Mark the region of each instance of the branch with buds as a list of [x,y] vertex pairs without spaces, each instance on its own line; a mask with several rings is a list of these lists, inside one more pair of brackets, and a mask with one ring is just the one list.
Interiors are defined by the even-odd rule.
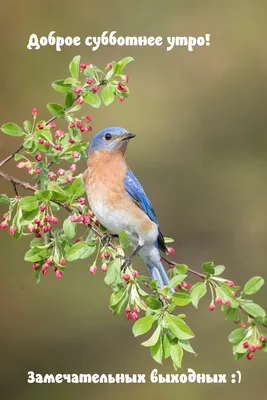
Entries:
[[[208,261],[202,265],[203,272],[196,271],[162,256],[169,267],[170,285],[160,289],[149,277],[141,275],[131,265],[122,273],[121,268],[129,244],[126,233],[122,232],[117,239],[112,238],[86,205],[82,176],[76,174],[76,166],[78,161],[86,159],[88,140],[84,142],[84,135],[92,130],[92,118],[88,116],[78,119],[75,115],[84,103],[97,108],[103,103],[109,106],[117,97],[121,103],[129,96],[128,76],[124,74],[124,67],[134,59],[127,57],[117,62],[108,63],[103,71],[91,64],[80,63],[80,57],[76,56],[69,65],[70,76],[65,79],[53,81],[52,87],[65,96],[64,104],[49,103],[47,107],[52,116],[48,121],[37,120],[38,108],[32,109],[32,121],[25,120],[22,127],[10,122],[3,125],[1,129],[6,135],[23,137],[23,142],[19,148],[0,162],[0,177],[10,182],[14,188],[15,196],[10,197],[2,193],[0,200],[8,208],[0,225],[1,230],[9,229],[9,233],[17,240],[25,236],[33,237],[24,259],[31,262],[37,282],[50,271],[54,270],[55,276],[61,279],[67,268],[67,262],[94,256],[94,261],[89,268],[91,274],[96,274],[99,265],[104,274],[104,282],[111,287],[110,310],[114,315],[125,312],[127,319],[135,321],[133,328],[134,336],[144,335],[153,328],[153,333],[142,345],[150,348],[150,352],[155,361],[162,363],[163,359],[171,358],[175,369],[181,367],[184,352],[195,353],[189,341],[194,338],[194,333],[185,321],[185,314],[180,313],[180,308],[190,304],[197,308],[200,301],[208,292],[211,298],[209,310],[213,311],[219,305],[226,319],[238,323],[239,327],[230,334],[228,339],[233,346],[234,357],[238,359],[246,355],[250,361],[257,350],[267,351],[266,336],[261,330],[267,326],[266,311],[252,301],[250,296],[258,291],[264,284],[263,278],[257,276],[250,279],[242,289],[232,281],[222,277],[225,267]],[[17,161],[17,167],[26,171],[31,177],[31,183],[9,175],[1,169],[12,160]],[[67,121],[67,130],[55,129],[58,117]],[[65,209],[69,214],[61,224],[57,215],[60,208]],[[201,280],[192,286],[187,279],[190,273]],[[21,188],[31,191],[31,195],[22,197],[19,192]],[[70,165],[64,170],[59,164],[64,161]],[[169,255],[174,254],[174,249],[169,247]],[[171,238],[165,238],[166,243],[173,242]],[[174,295],[170,292],[170,287],[175,289]]]

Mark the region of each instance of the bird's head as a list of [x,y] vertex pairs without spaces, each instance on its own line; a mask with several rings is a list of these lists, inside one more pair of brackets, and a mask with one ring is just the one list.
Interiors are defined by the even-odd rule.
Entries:
[[89,150],[89,154],[96,150],[119,151],[117,150],[124,152],[130,139],[135,137],[136,135],[132,133],[129,133],[126,129],[118,127],[109,127],[111,128],[106,128],[97,133],[93,138],[90,143]]

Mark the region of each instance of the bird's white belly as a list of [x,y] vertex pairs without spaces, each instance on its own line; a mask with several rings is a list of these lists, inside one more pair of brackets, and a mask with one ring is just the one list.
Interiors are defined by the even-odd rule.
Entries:
[[[119,234],[124,230],[127,234],[129,239],[134,245],[141,244],[141,245],[148,244],[153,244],[157,240],[158,234],[158,226],[154,223],[151,224],[151,229],[145,231],[141,228],[142,224],[142,220],[137,219],[133,218],[131,210],[127,209],[115,210],[107,205],[104,201],[98,201],[91,204],[92,210],[97,218],[105,228],[106,228],[112,233]],[[144,212],[144,218],[148,218],[145,214]]]

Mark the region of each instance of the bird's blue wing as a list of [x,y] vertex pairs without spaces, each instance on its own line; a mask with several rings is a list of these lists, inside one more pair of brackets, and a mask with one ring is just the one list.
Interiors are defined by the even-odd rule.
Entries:
[[124,179],[124,185],[125,189],[130,196],[137,205],[147,214],[150,219],[158,225],[159,233],[158,244],[162,251],[166,251],[166,247],[163,235],[160,229],[158,220],[154,210],[151,203],[146,194],[143,188],[138,180],[130,169],[128,169],[127,173]]

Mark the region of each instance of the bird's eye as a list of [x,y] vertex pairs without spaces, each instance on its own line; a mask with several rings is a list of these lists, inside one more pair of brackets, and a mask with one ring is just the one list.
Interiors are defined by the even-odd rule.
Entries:
[[113,137],[112,136],[110,133],[106,133],[104,137],[105,137],[105,140],[109,140]]

